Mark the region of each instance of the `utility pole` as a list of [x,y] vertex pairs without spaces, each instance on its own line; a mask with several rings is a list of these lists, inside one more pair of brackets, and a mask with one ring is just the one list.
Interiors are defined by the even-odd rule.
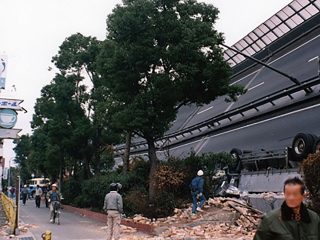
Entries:
[[8,175],[8,187],[12,186],[11,185],[11,157],[9,160]]
[[18,226],[19,220],[19,207],[20,191],[20,176],[17,176],[16,183],[16,210],[15,215],[16,215],[14,227],[14,234],[17,235],[19,234],[19,230]]

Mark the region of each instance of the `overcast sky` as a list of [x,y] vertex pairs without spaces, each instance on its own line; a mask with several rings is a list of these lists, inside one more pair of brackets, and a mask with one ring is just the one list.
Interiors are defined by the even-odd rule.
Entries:
[[[58,48],[66,37],[78,32],[96,37],[101,40],[105,39],[106,31],[106,18],[116,4],[121,3],[121,0],[6,0],[0,0],[1,27],[0,32],[0,53],[8,54],[8,65],[6,90],[0,93],[0,97],[12,97],[24,100],[23,107],[28,110],[28,114],[19,112],[16,128],[22,128],[20,135],[31,132],[30,123],[36,98],[40,97],[40,91],[42,87],[50,82],[54,75],[54,71],[48,72],[48,66],[52,66],[50,58],[57,53]],[[203,0],[207,3],[214,4],[220,11],[219,20],[216,26],[219,31],[224,33],[227,45],[232,45],[289,3],[292,1],[290,0]],[[7,162],[14,157],[12,141],[6,139],[4,147],[4,156]],[[11,88],[12,84],[16,86],[16,91]]]

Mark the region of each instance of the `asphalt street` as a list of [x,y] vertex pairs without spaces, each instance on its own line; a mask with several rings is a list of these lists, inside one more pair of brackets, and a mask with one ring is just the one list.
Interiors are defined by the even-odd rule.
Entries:
[[41,236],[46,230],[50,230],[52,233],[52,239],[57,240],[99,240],[105,239],[106,234],[104,229],[101,228],[105,226],[102,223],[94,221],[85,217],[64,211],[62,209],[61,218],[61,225],[53,224],[49,223],[49,209],[45,207],[43,201],[40,208],[36,208],[34,200],[28,200],[26,206],[20,205],[20,218],[25,224],[29,224],[32,226],[31,231],[36,238],[36,240],[42,240]]
[[196,141],[186,143],[170,149],[170,154],[179,157],[184,157],[192,150],[198,153],[217,152],[221,152],[223,151],[228,152],[233,148],[238,148],[244,150],[252,150],[263,149],[270,150],[283,149],[288,146],[290,146],[295,135],[301,132],[304,133],[312,133],[320,136],[320,103],[315,105],[299,109],[295,111],[280,115],[241,127],[210,136],[205,137]]
[[[261,97],[265,96],[282,89],[294,85],[292,81],[265,67],[262,67],[257,70],[239,79],[236,78],[233,82],[239,85],[244,86],[247,90],[246,94],[240,96],[236,102],[230,103],[225,102],[225,97],[221,97],[207,105],[202,106],[197,112],[190,122],[188,122],[187,127],[204,121],[207,119],[224,112],[238,107],[253,101]],[[320,55],[320,35],[307,40],[302,44],[288,52],[283,53],[283,55],[274,59],[270,59],[268,63],[272,66],[290,75],[295,77],[301,81],[316,75],[318,69],[316,62],[309,62],[310,59]],[[181,115],[182,119],[186,114],[184,108]],[[179,123],[180,113],[177,114],[177,121]]]

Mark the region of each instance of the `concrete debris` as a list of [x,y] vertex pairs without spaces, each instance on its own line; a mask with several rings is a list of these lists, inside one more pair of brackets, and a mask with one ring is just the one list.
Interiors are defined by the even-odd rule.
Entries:
[[[166,218],[152,219],[148,219],[138,214],[129,220],[135,223],[150,225],[153,226],[156,236],[152,236],[148,237],[144,236],[143,239],[161,240],[166,239],[180,240],[185,239],[191,240],[196,239],[228,239],[241,240],[252,239],[259,222],[262,216],[262,212],[258,211],[247,204],[246,202],[239,199],[227,198],[209,198],[204,208],[204,212],[193,215],[191,213],[191,207],[183,209],[174,209],[174,215]],[[131,236],[123,239],[130,240],[137,240],[140,238],[135,236]],[[131,228],[125,231],[133,231]]]

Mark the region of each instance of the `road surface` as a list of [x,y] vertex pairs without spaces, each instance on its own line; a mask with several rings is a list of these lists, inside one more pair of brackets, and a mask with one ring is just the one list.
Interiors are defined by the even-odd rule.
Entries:
[[46,209],[42,202],[41,208],[36,208],[34,200],[29,200],[25,206],[21,205],[20,208],[20,218],[25,224],[29,224],[33,227],[29,230],[33,233],[37,240],[41,240],[41,234],[47,230],[51,231],[54,240],[99,240],[105,239],[106,234],[104,229],[101,228],[105,226],[102,223],[94,221],[85,217],[64,211],[62,209],[61,218],[61,225],[58,225],[49,223],[49,211],[47,207]]
[[[294,112],[275,118],[271,116],[269,120],[258,123],[223,133],[184,143],[177,146],[170,147],[169,154],[176,157],[185,157],[192,149],[198,154],[206,153],[210,152],[229,151],[234,147],[245,149],[255,150],[263,148],[268,149],[282,149],[287,146],[291,145],[292,138],[299,132],[310,132],[316,134],[320,134],[320,128],[318,123],[320,119],[320,108],[317,106],[302,111]],[[286,87],[293,85],[291,81],[263,67],[260,67],[253,71],[249,71],[239,77],[232,79],[232,84],[239,84],[243,86],[248,90],[247,93],[239,97],[238,101],[234,103],[229,103],[225,102],[225,97],[220,97],[209,104],[199,107],[194,105],[182,107],[177,115],[177,119],[173,123],[169,131],[169,133],[197,124],[217,115],[240,106],[261,97],[272,93]],[[320,36],[319,32],[315,32],[290,48],[290,50],[285,49],[268,61],[269,64],[301,80],[314,76],[317,70],[317,66],[315,62],[309,62],[309,60],[320,54]],[[276,105],[288,105],[294,101],[286,97],[276,101]],[[299,101],[306,98],[304,94],[296,96]],[[246,117],[257,114],[254,110],[253,113],[245,113]],[[158,151],[159,158],[162,159],[163,152]]]

